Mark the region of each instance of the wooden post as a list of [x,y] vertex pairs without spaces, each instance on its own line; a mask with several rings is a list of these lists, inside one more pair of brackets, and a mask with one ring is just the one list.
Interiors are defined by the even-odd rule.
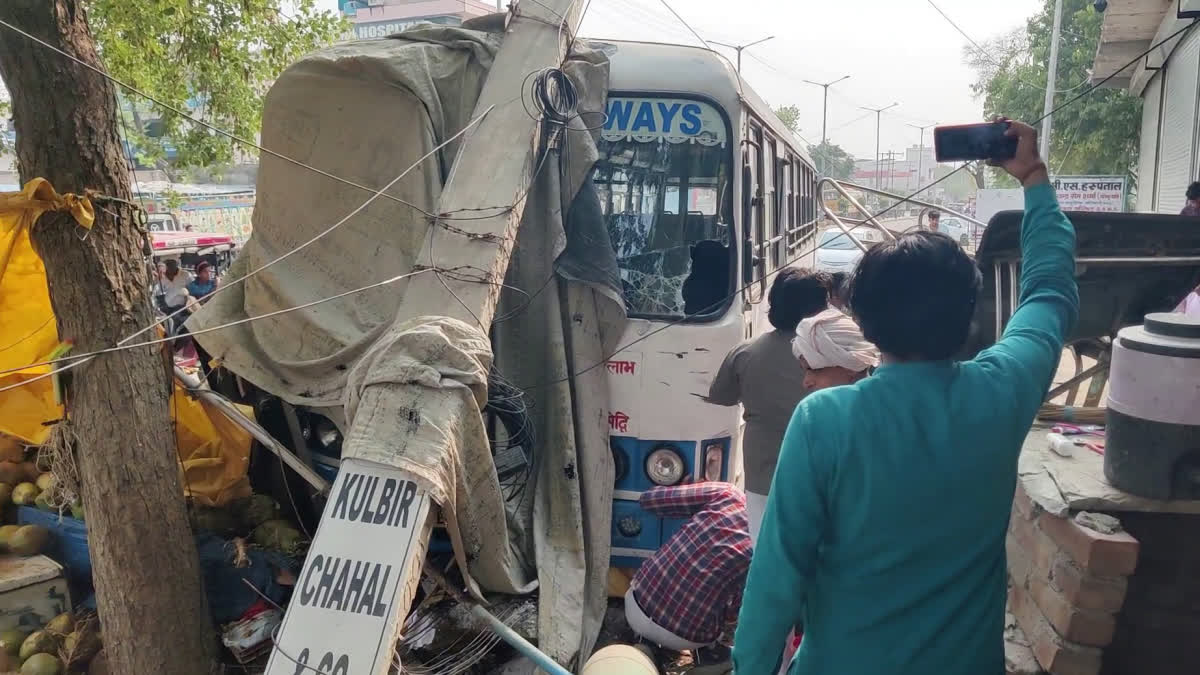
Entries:
[[461,145],[438,206],[438,213],[489,216],[473,220],[449,220],[452,229],[435,225],[420,252],[419,264],[444,269],[466,266],[478,268],[463,272],[471,276],[486,274],[491,283],[457,280],[436,273],[419,275],[409,282],[402,311],[408,316],[434,315],[449,316],[489,329],[525,205],[525,196],[531,185],[539,148],[540,121],[533,118],[517,97],[527,95],[529,74],[548,67],[560,67],[581,17],[583,0],[521,1],[476,104],[473,118],[494,107]]

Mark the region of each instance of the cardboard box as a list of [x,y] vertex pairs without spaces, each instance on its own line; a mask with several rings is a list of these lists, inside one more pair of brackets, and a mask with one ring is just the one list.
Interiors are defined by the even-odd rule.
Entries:
[[25,557],[3,554],[0,558],[0,631],[18,628],[30,631],[39,629],[55,617],[72,609],[67,583],[62,566],[44,555]]

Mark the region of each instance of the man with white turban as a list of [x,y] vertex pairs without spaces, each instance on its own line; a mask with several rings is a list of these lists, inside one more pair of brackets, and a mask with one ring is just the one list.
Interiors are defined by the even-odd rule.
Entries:
[[850,317],[833,308],[800,322],[792,345],[793,353],[807,369],[804,385],[810,391],[854,383],[866,376],[879,363],[879,353],[876,347],[865,339],[857,324]]

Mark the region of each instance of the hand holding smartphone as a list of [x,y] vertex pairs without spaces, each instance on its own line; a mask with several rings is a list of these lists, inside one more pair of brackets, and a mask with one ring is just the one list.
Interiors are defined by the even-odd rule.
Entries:
[[1006,120],[986,123],[935,127],[934,132],[935,155],[938,162],[950,162],[984,160],[999,163],[1012,159],[1016,155],[1018,139],[1007,134],[1011,124]]

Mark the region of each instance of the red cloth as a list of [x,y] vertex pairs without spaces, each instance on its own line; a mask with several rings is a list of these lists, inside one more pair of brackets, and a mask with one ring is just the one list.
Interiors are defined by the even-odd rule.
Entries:
[[736,622],[752,551],[743,492],[726,483],[709,482],[692,485],[655,488],[643,494],[640,501],[642,509],[661,517],[690,519],[639,570],[631,583],[639,606],[657,625],[688,641],[705,645],[717,641],[727,625]]

